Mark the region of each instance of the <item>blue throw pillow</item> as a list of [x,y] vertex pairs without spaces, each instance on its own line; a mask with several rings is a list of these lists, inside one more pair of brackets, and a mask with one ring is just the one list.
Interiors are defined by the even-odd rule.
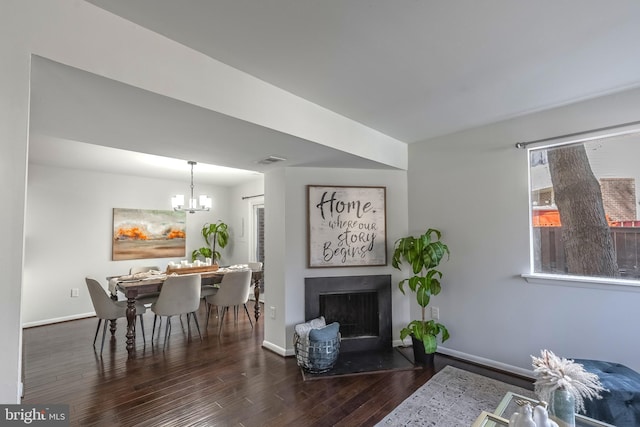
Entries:
[[309,342],[323,342],[328,341],[334,339],[338,336],[340,326],[338,322],[334,322],[324,327],[317,329],[311,329],[309,332]]

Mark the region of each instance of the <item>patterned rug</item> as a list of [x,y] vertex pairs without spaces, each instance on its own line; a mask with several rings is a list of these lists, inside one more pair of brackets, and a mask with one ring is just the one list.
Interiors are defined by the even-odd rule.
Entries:
[[380,422],[375,426],[421,426],[444,427],[470,427],[483,410],[493,412],[508,391],[527,396],[534,397],[534,392],[450,366],[446,366],[443,370],[438,373],[397,407]]

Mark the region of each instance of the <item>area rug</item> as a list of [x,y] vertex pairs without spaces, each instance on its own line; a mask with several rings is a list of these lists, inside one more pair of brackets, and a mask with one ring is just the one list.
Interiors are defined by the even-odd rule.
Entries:
[[483,410],[493,412],[508,391],[531,397],[535,396],[533,392],[525,389],[450,366],[446,366],[426,383],[398,406],[375,426],[421,426],[444,427],[470,427]]

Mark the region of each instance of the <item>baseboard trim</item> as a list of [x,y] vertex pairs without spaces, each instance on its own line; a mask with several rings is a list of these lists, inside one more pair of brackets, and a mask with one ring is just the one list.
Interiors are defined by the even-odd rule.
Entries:
[[439,353],[481,365],[497,369],[498,370],[504,371],[534,380],[535,378],[532,370],[525,369],[511,365],[485,358],[454,350],[439,345],[437,351]]
[[92,317],[95,317],[95,312],[86,313],[56,318],[42,320],[38,321],[30,322],[23,323],[22,328],[28,328],[47,325],[69,321]]
[[279,355],[285,357],[292,356],[296,355],[293,349],[286,349],[282,347],[265,340],[263,340],[262,347],[263,347]]
[[407,345],[403,340],[399,340],[399,339],[397,340],[393,340],[392,342],[392,346],[395,347],[406,347]]

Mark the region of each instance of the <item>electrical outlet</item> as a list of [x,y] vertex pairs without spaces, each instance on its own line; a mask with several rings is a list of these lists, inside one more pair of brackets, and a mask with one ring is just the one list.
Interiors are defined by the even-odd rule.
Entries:
[[79,297],[79,288],[72,288],[71,291],[71,297]]
[[432,319],[437,320],[439,320],[439,308],[437,307],[431,307],[431,315]]
[[272,306],[270,306],[270,317],[271,319],[275,319],[276,317],[276,307]]

